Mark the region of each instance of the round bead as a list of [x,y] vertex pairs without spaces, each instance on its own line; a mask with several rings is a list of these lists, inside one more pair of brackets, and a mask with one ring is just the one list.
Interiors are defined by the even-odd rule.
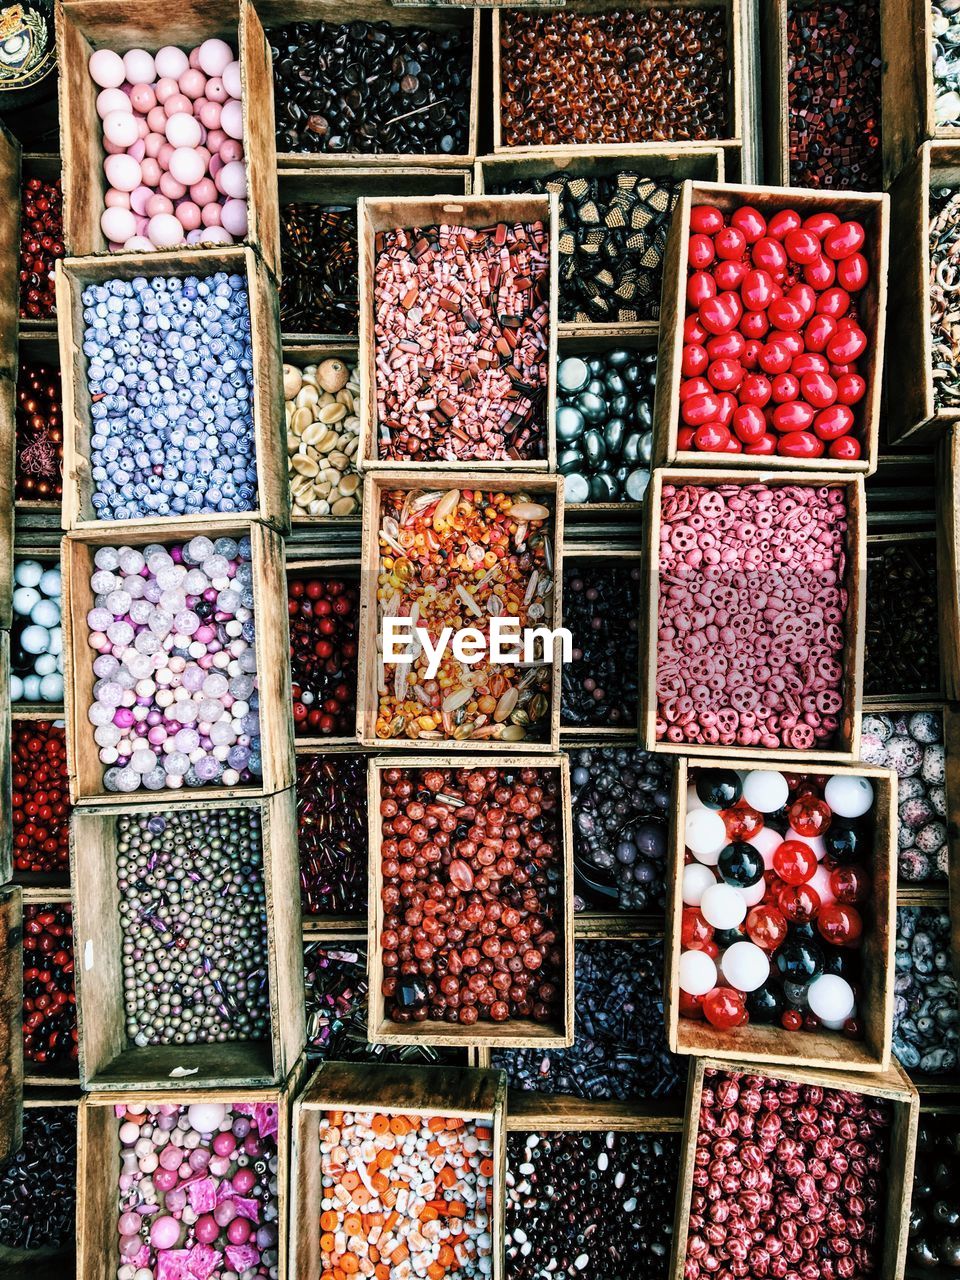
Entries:
[[825,1022],[842,1022],[854,1014],[855,1000],[852,987],[844,978],[831,974],[823,974],[810,983],[806,991],[807,1002],[812,1012]]
[[867,777],[836,774],[829,778],[824,789],[824,798],[833,813],[843,818],[854,819],[862,816],[868,812],[873,804],[874,790],[872,782]]
[[769,958],[762,948],[749,941],[735,942],[724,952],[721,961],[721,970],[725,979],[734,987],[744,992],[751,992],[762,986],[768,980],[770,969]]
[[727,842],[726,828],[720,813],[705,807],[687,815],[685,821],[685,840],[686,846],[698,861],[711,866],[716,865],[720,852]]
[[701,996],[712,990],[716,985],[717,977],[717,968],[713,959],[702,950],[687,950],[680,955],[678,966],[678,977],[680,989],[692,996]]
[[704,891],[698,904],[705,920],[715,928],[720,929],[735,928],[745,919],[747,907],[742,893],[730,885],[719,883],[714,883]]

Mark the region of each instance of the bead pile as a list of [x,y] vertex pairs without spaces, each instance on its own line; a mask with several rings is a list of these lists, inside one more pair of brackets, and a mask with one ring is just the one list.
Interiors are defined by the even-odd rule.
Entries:
[[104,773],[103,784],[108,793],[250,783],[262,776],[250,538],[196,536],[185,544],[98,548],[90,581],[95,606],[87,613],[90,649],[94,650],[94,701],[88,712]]
[[507,1071],[509,1088],[597,1100],[615,1099],[620,1101],[674,1096],[681,1087],[679,1060],[667,1049],[663,1013],[663,945],[660,940],[578,942],[575,951],[575,1042],[571,1048],[494,1050],[490,1065]]
[[18,373],[16,397],[16,499],[32,501],[56,501],[62,496],[63,424],[62,419],[60,370],[45,365],[22,361]]
[[62,724],[45,721],[26,721],[14,720],[11,747],[12,775],[11,815],[13,830],[13,854],[15,871],[22,873],[67,873],[69,869],[69,816],[71,811],[66,760],[65,734]]
[[[379,540],[378,625],[381,636],[385,619],[418,612],[419,623],[436,636],[445,625],[457,632],[470,626],[489,642],[489,618],[496,616],[516,616],[520,627],[550,625],[553,614],[553,544],[548,524],[550,509],[519,491],[508,494],[479,490],[410,490],[384,491],[381,501]],[[427,675],[428,659],[422,646],[413,660],[381,665],[378,674],[378,715],[374,729],[377,739],[395,738],[518,741],[543,732],[548,718],[552,671],[549,663],[523,669],[517,664],[494,663],[480,651],[465,680],[463,665],[446,650],[435,678]]]
[[881,141],[881,32],[878,0],[843,0],[839,3],[792,4],[787,10],[787,80],[790,184],[802,187],[878,191],[883,188]]
[[742,1273],[749,1276],[791,1274],[827,1280],[859,1280],[879,1274],[884,1227],[886,1169],[891,1147],[892,1106],[887,1100],[815,1085],[800,1085],[766,1076],[706,1069],[697,1132],[690,1219],[682,1251],[685,1280]]
[[854,411],[867,392],[860,359],[869,354],[876,337],[863,329],[855,300],[871,277],[866,231],[858,221],[843,221],[833,212],[815,212],[804,219],[791,208],[767,216],[749,205],[740,206],[729,216],[706,203],[691,208],[677,450],[852,461],[860,458],[865,446],[864,418]]
[[916,542],[868,545],[864,671],[864,696],[906,696],[928,694],[938,695],[941,690],[939,622],[941,608],[938,593],[936,542],[932,539],[928,542]]
[[600,13],[509,11],[502,13],[500,44],[501,74],[500,117],[504,146],[552,146],[589,143],[699,141],[723,137],[728,133],[726,100],[728,79],[726,12],[723,8],[674,7],[632,10],[618,8]]
[[0,1168],[0,1248],[33,1251],[68,1250],[73,1248],[75,1229],[77,1129],[77,1107],[67,1105],[24,1108],[23,1115],[23,1145]]
[[638,564],[568,559],[564,565],[563,622],[573,637],[572,661],[562,667],[561,726],[632,728],[637,721],[638,624],[642,571]]
[[13,618],[10,649],[10,698],[12,703],[25,702],[62,703],[64,694],[61,616],[61,575],[59,565],[32,559],[17,560],[14,565]]
[[[955,293],[958,258],[960,251],[960,192],[950,187],[931,187],[929,204],[929,286],[927,295],[930,312],[931,358],[932,383],[935,411],[954,410],[960,403],[960,333],[956,325]],[[958,95],[958,113],[960,109],[960,95]],[[960,21],[957,29],[960,40]]]
[[357,367],[335,358],[328,358],[317,365],[309,364],[302,369],[286,363],[283,368],[291,503],[293,521],[325,516],[344,517],[358,514],[362,492],[362,480],[357,467],[360,424],[360,387]]
[[486,1121],[428,1115],[331,1110],[323,1115],[318,1132],[322,1184],[320,1241],[323,1276],[369,1275],[381,1280],[411,1276],[440,1280],[447,1274],[472,1280],[493,1274],[493,1235],[491,1220],[494,1171],[492,1129]]
[[247,277],[221,271],[205,277],[140,277],[131,281],[111,280],[83,289],[84,349],[92,429],[90,454],[94,518],[113,520],[256,510],[257,472],[253,416],[254,382]]
[[841,724],[844,678],[848,512],[843,488],[755,484],[707,486],[665,484],[662,491],[659,557],[656,738],[674,743],[709,743],[807,751],[834,743]]
[[277,1152],[278,1107],[274,1104],[200,1102],[161,1105],[132,1102],[115,1106],[121,1170],[119,1177],[119,1280],[135,1273],[137,1280],[237,1275],[249,1280],[280,1280],[278,1265],[278,1202],[279,1162]]
[[778,1023],[787,1031],[841,1030],[854,1039],[863,1034],[856,1004],[861,981],[858,951],[869,919],[864,919],[871,881],[865,865],[872,851],[873,783],[863,776],[835,774],[825,779],[760,770],[742,775],[727,769],[698,769],[692,772],[686,800],[685,835],[686,854],[681,883],[683,905],[678,969],[681,1017],[705,1020],[719,1030],[728,1031],[748,1023]]
[[595,177],[578,176],[562,171],[547,176],[496,184],[489,190],[496,193],[556,193],[559,200],[559,320],[577,322],[626,323],[659,318],[663,260],[672,213],[679,194],[679,183],[626,171]]
[[957,1205],[955,1190],[960,1181],[960,1123],[955,1116],[940,1113],[934,1115],[922,1114],[919,1123],[916,1158],[910,1217],[909,1260],[921,1270],[947,1269],[960,1272],[960,1209]]
[[679,1141],[676,1135],[603,1131],[508,1134],[507,1145],[505,1250],[511,1280],[540,1280],[544,1276],[571,1278],[590,1276],[612,1280],[634,1276],[654,1277],[665,1274],[673,1230],[673,1201],[679,1173]]
[[96,49],[89,58],[89,75],[100,90],[95,101],[102,124],[107,188],[100,225],[111,251],[146,252],[182,246],[231,244],[247,235],[248,219],[241,70],[232,47],[221,39],[208,39],[188,52],[173,46],[165,46],[152,55],[144,49],[132,49],[121,55],[107,48]]
[[477,229],[449,224],[376,233],[374,280],[376,386],[379,459],[426,461],[536,459],[545,457],[545,410],[548,378],[549,240],[547,228],[541,222],[502,224]]
[[301,898],[302,911],[305,916],[358,915],[365,912],[367,903],[367,779],[366,756],[344,754],[340,755],[298,755],[296,780]]
[[960,40],[960,14],[952,0],[940,0],[940,3],[931,3],[929,9],[931,44],[930,52],[935,93],[934,112],[935,123],[938,129],[942,127],[953,128],[960,126],[960,69],[954,52]]
[[575,877],[577,910],[590,905],[605,908],[613,898],[622,910],[662,912],[666,906],[665,865],[670,817],[673,767],[672,758],[630,747],[585,748],[571,753],[571,779]]
[[872,766],[894,769],[898,775],[898,859],[900,877],[911,882],[946,878],[948,871],[947,811],[945,783],[945,753],[942,712],[938,709],[887,714],[865,714],[862,720],[861,759]]
[[255,810],[178,811],[149,816],[118,815],[116,840],[127,1037],[135,1045],[224,1043],[230,1041],[267,1039],[270,1031],[265,888],[259,814]]
[[294,577],[292,569],[288,581],[288,603],[291,656],[294,733],[299,737],[353,736],[355,724],[357,691],[357,638],[359,607],[359,589],[356,583],[311,572]]
[[282,277],[279,293],[281,326],[284,333],[350,335],[357,334],[359,319],[358,279],[358,236],[356,207],[295,203],[280,208]]
[[931,1075],[954,1074],[960,1060],[960,1007],[952,965],[950,917],[946,912],[926,908],[898,907],[897,914],[894,996],[893,1052],[908,1072],[918,1070]]
[[277,145],[278,152],[397,154],[418,155],[467,153],[469,146],[471,75],[471,26],[429,28],[357,21],[342,24],[320,21],[295,23],[267,32],[273,57]]
[[362,945],[346,944],[329,946],[316,942],[305,945],[304,953],[307,1035],[306,1053],[310,1059],[435,1065],[445,1063],[463,1063],[463,1051],[424,1044],[414,1041],[401,1045],[370,1044],[367,1039],[368,983],[366,947]]
[[23,183],[21,210],[19,272],[19,315],[22,320],[41,321],[55,319],[56,303],[54,281],[55,262],[64,256],[61,180],[47,181],[38,177],[29,177]]
[[656,371],[656,353],[618,349],[581,357],[571,356],[561,361],[557,370],[558,396],[556,427],[559,472],[565,476],[564,498],[567,503],[641,501],[649,481],[652,446],[652,416]]
[[389,768],[381,772],[382,965],[386,1016],[394,1022],[504,1023],[518,1018],[547,1024],[562,1019],[563,998],[562,927],[563,879],[558,777],[554,769],[500,768],[470,770]]
[[77,1076],[78,1040],[74,969],[72,910],[70,903],[39,904],[28,901],[23,908],[23,1048],[26,1075]]

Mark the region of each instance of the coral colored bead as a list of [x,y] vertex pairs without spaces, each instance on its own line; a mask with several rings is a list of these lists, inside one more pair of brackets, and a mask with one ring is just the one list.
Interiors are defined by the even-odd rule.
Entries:
[[693,448],[694,428],[686,426],[682,426],[678,428],[677,437],[677,446],[679,451],[687,451]]
[[810,405],[800,400],[781,403],[773,410],[772,419],[775,430],[785,435],[797,432],[805,432],[813,424],[817,411]]
[[785,373],[790,369],[792,358],[790,352],[783,343],[771,341],[765,344],[761,351],[759,362],[762,369],[769,374]]
[[755,267],[768,271],[776,278],[785,268],[787,264],[787,254],[780,241],[768,235],[758,240],[754,245],[751,252],[752,263]]
[[756,456],[771,456],[777,453],[778,445],[778,438],[767,432],[758,440],[751,444],[745,445],[744,453]]
[[803,221],[795,210],[787,209],[778,211],[768,222],[768,235],[777,240],[784,240],[787,234],[801,227]]
[[819,409],[827,408],[837,400],[837,384],[828,374],[820,373],[810,373],[803,376],[801,383],[802,395],[807,402]]
[[804,323],[807,317],[805,309],[794,299],[787,297],[782,297],[771,302],[768,308],[768,315],[770,320],[777,328],[789,331],[799,330]]
[[727,359],[737,359],[741,357],[746,347],[746,341],[742,334],[735,329],[725,334],[712,337],[707,341],[706,348],[710,360]]
[[869,279],[869,268],[866,258],[861,254],[857,253],[839,262],[837,266],[837,282],[839,286],[851,293],[859,292],[865,287]]
[[854,437],[848,435],[837,439],[830,443],[827,450],[829,458],[840,461],[855,461],[861,457],[862,449],[860,442]]
[[717,292],[717,285],[711,273],[703,271],[692,273],[688,280],[686,290],[686,296],[688,304],[693,307],[700,307],[702,303],[715,296]]
[[827,442],[834,441],[849,432],[853,424],[853,412],[847,405],[837,403],[819,412],[814,420],[813,429],[818,438]]
[[708,235],[700,233],[690,235],[688,249],[688,265],[697,270],[702,270],[709,266],[714,260],[716,255],[713,239]]
[[751,404],[761,408],[771,399],[772,389],[770,379],[759,373],[746,376],[741,384],[739,391],[739,397],[742,404]]
[[746,445],[753,445],[762,438],[766,429],[766,423],[764,415],[760,408],[752,404],[742,404],[735,411],[733,417],[733,430],[738,439]]
[[826,289],[832,285],[836,277],[836,267],[830,259],[822,257],[804,267],[803,276],[805,282],[818,290]]
[[773,379],[772,388],[772,397],[775,402],[780,403],[796,400],[800,393],[800,380],[792,373],[779,374]]
[[825,314],[837,319],[846,315],[850,306],[850,300],[849,293],[841,287],[832,287],[823,291],[817,301],[816,310],[818,314]]
[[855,373],[842,373],[836,380],[839,402],[848,405],[858,403],[865,393],[866,387],[866,382],[861,376]]
[[681,415],[685,424],[695,427],[716,419],[719,411],[719,402],[717,396],[711,392],[704,392],[689,397],[682,403]]
[[740,206],[731,216],[730,223],[743,234],[748,244],[752,244],[766,234],[767,230],[766,220],[760,212],[751,206]]
[[724,227],[724,216],[718,208],[706,204],[692,207],[690,215],[690,227],[691,231],[711,236],[715,236]]
[[749,264],[741,259],[720,261],[713,269],[713,276],[719,290],[725,291],[737,289],[750,270]]
[[702,346],[692,343],[684,345],[681,363],[681,372],[687,377],[699,375],[705,372],[709,365],[710,361],[707,350]]
[[830,368],[829,360],[824,356],[815,352],[807,351],[799,355],[795,356],[791,364],[791,372],[799,377],[812,373],[828,373]]
[[847,221],[827,231],[823,241],[824,252],[832,259],[837,260],[844,259],[860,250],[866,239],[864,228],[858,221]]
[[788,232],[784,239],[784,244],[789,260],[804,265],[814,262],[821,256],[821,250],[820,239],[810,231],[801,227]]
[[758,340],[764,337],[769,330],[769,321],[765,313],[760,311],[747,311],[741,318],[738,328],[747,339]]
[[720,359],[712,362],[709,366],[707,373],[707,378],[716,389],[726,391],[733,390],[738,386],[744,375],[743,369],[738,360]]
[[729,429],[718,421],[710,421],[698,427],[693,436],[693,443],[695,448],[706,452],[723,452],[727,451],[731,436]]
[[733,260],[741,258],[745,251],[747,242],[744,233],[734,226],[728,226],[721,229],[714,237],[714,243],[717,256],[722,259]]
[[833,364],[848,364],[860,357],[867,348],[867,337],[863,330],[858,327],[851,327],[838,332],[827,342],[826,355]]
[[730,290],[714,297],[709,297],[699,305],[698,312],[703,325],[712,335],[725,333],[735,327],[742,313],[742,306],[739,296]]
[[813,317],[807,324],[804,330],[804,339],[806,350],[810,352],[823,352],[828,342],[837,331],[837,323],[832,317],[821,314]]
[[803,222],[802,227],[811,232],[816,236],[822,239],[831,229],[840,225],[840,219],[838,215],[829,211],[811,213]]
[[702,344],[706,342],[709,336],[701,324],[697,315],[694,313],[689,315],[685,318],[683,327],[684,341],[690,343]]

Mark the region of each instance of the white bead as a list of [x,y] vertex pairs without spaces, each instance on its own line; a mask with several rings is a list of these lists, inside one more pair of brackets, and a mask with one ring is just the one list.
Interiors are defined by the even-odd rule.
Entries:
[[697,793],[695,785],[688,783],[686,798],[686,810],[687,814],[705,808]]
[[61,580],[61,572],[58,566],[44,571],[39,582],[39,587],[43,594],[54,599],[60,599],[62,589]]
[[40,561],[34,560],[24,560],[17,563],[14,570],[14,582],[19,586],[38,587],[44,574],[44,567]]
[[760,947],[747,940],[735,943],[726,950],[721,959],[721,969],[726,980],[734,987],[745,993],[758,989],[769,977],[770,965],[768,957]]
[[824,840],[822,836],[810,837],[802,836],[792,828],[788,828],[788,830],[783,837],[783,841],[798,841],[808,846],[815,854],[819,862],[826,856],[826,848]]
[[771,813],[777,811],[786,804],[789,794],[789,788],[783,773],[765,770],[754,770],[747,774],[743,783],[743,797],[752,808],[762,813]]
[[34,608],[43,598],[40,592],[34,587],[20,586],[13,593],[12,601],[14,612],[20,616],[29,616]]
[[748,908],[758,905],[763,899],[767,890],[766,882],[762,877],[757,883],[751,886],[739,888],[739,891],[742,895],[745,903]]
[[807,990],[807,1001],[812,1012],[822,1020],[842,1021],[851,1016],[854,1006],[854,996],[852,988],[846,980],[837,975],[824,974],[812,981]]
[[49,634],[46,628],[32,624],[25,628],[21,634],[20,643],[25,652],[35,655],[46,652],[48,646]]
[[211,1134],[217,1131],[226,1113],[226,1109],[222,1104],[206,1103],[190,1104],[187,1113],[187,1117],[192,1128],[201,1134]]
[[684,866],[682,874],[682,899],[685,905],[694,906],[699,906],[705,891],[716,884],[716,877],[710,868],[699,863],[692,863]]
[[699,905],[702,914],[709,924],[718,929],[728,929],[735,928],[744,920],[747,910],[745,899],[740,890],[726,884],[718,883],[708,888],[703,894]]
[[830,874],[826,867],[821,863],[816,870],[808,883],[810,888],[818,894],[821,906],[826,906],[835,902],[836,898],[830,884]]
[[714,960],[705,952],[698,950],[687,950],[680,955],[678,966],[678,977],[680,989],[691,996],[704,995],[716,986],[717,978],[717,969]]
[[752,837],[749,842],[761,856],[766,870],[773,869],[773,852],[783,843],[784,837],[772,827],[764,827]]
[[719,813],[705,808],[701,808],[688,815],[685,820],[685,844],[697,860],[707,865],[716,865],[721,851],[728,842],[724,823]]
[[828,779],[824,792],[824,799],[835,815],[846,818],[857,818],[867,813],[873,804],[874,794],[873,783],[866,777],[837,774]]

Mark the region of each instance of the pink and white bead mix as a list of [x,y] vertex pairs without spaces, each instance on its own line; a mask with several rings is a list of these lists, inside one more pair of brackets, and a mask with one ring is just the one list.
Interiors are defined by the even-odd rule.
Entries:
[[119,1261],[116,1280],[237,1280],[275,1280],[279,1277],[277,1106],[263,1103],[226,1105],[208,1101],[186,1105],[131,1103],[116,1105],[121,1169],[119,1177]]
[[95,650],[93,700],[88,715],[105,769],[103,781],[106,791],[121,792],[216,785],[232,787],[259,779],[261,767],[250,539],[197,537],[184,545],[98,548],[90,581],[96,599],[87,615],[90,647]]
[[662,491],[659,560],[656,738],[660,741],[801,750],[829,746],[835,739],[841,723],[847,590],[844,586],[848,514],[842,487],[753,484],[665,484]]
[[169,45],[154,54],[135,48],[122,55],[110,49],[97,49],[89,59],[89,74],[98,87],[97,110],[102,122],[105,153],[104,170],[108,186],[100,225],[112,251],[147,251],[202,244],[231,244],[247,235],[247,181],[244,157],[240,66],[230,45],[219,39],[208,39],[188,53]]

